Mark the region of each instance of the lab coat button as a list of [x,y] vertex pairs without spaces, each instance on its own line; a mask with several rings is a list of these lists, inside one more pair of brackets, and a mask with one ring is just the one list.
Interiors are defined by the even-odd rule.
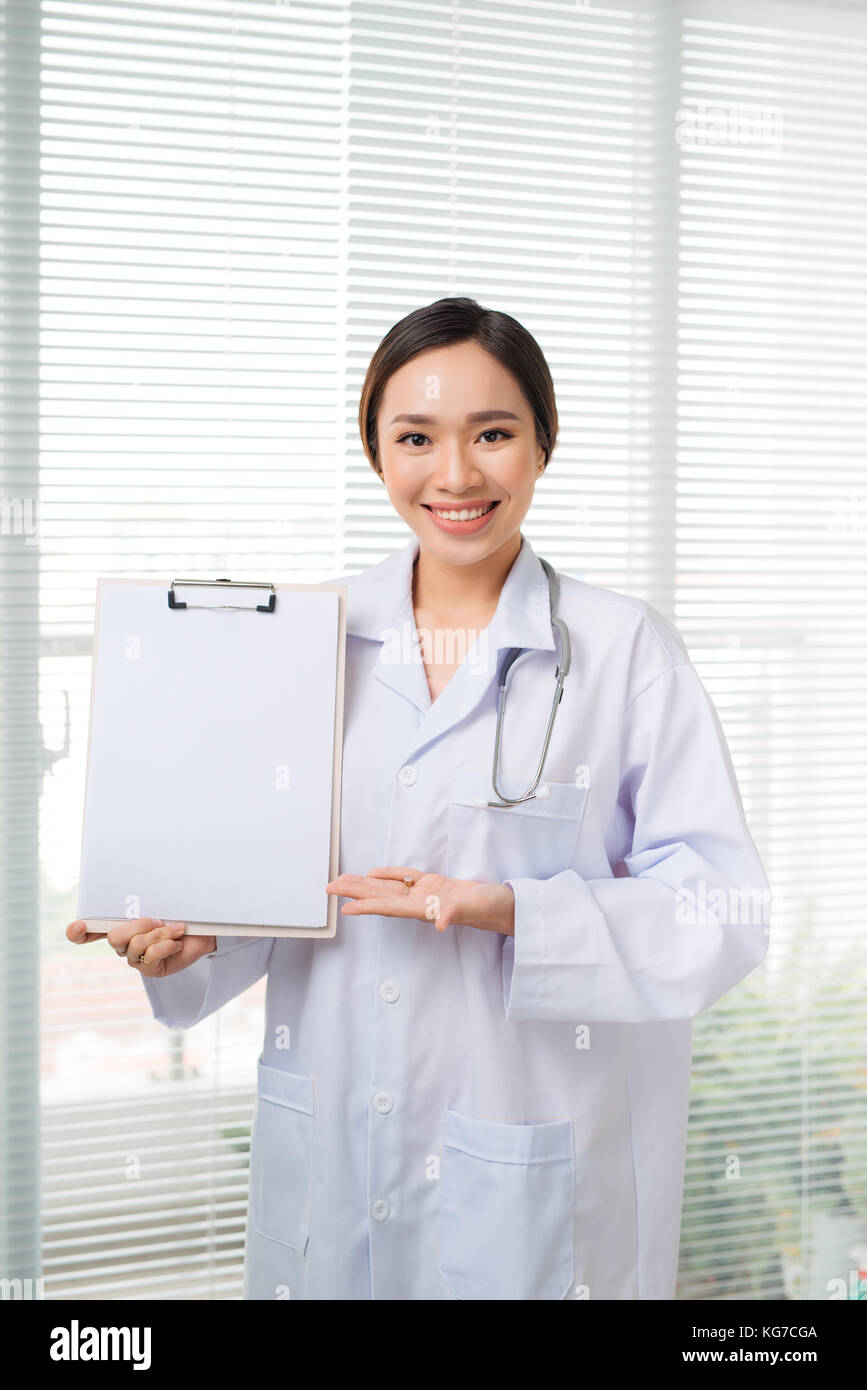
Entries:
[[387,1092],[380,1092],[375,1095],[372,1102],[374,1109],[383,1114],[389,1113],[393,1107],[393,1099]]
[[418,772],[416,768],[410,765],[405,765],[399,769],[397,776],[402,785],[407,786],[413,786],[418,779]]
[[386,1201],[379,1199],[372,1204],[371,1213],[374,1219],[378,1221],[382,1221],[386,1219],[390,1210],[389,1205]]
[[379,993],[381,997],[385,1002],[392,1003],[396,1002],[399,997],[400,992],[396,983],[390,980],[386,980],[379,986]]

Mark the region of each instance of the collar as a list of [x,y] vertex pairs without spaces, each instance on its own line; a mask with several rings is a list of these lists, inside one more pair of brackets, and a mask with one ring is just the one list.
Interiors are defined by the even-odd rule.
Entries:
[[[362,572],[340,580],[347,585],[347,633],[383,643],[388,632],[399,628],[401,622],[413,616],[411,588],[413,565],[421,548],[418,537],[413,533],[403,548]],[[554,651],[555,645],[550,616],[550,603],[547,576],[527,537],[522,534],[522,544],[502,587],[497,608],[488,629],[488,640],[493,653],[508,647]]]

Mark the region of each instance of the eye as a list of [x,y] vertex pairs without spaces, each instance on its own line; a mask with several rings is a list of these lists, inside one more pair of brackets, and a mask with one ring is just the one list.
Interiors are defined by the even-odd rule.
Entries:
[[[429,437],[418,432],[410,432],[399,437],[396,441],[397,444],[401,444],[407,441],[423,441],[426,443],[431,443]],[[482,432],[478,439],[485,440],[487,436],[501,436],[506,439],[514,437],[511,432],[498,428],[493,427]],[[489,439],[485,442],[494,443],[500,442],[496,439]],[[411,443],[410,447],[414,449],[420,446]]]

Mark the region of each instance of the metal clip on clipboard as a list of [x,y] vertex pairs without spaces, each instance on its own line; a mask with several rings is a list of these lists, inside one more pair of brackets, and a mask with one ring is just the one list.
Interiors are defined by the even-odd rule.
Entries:
[[227,578],[219,578],[214,580],[194,579],[174,579],[168,591],[168,605],[170,609],[203,608],[211,607],[254,611],[249,605],[237,604],[203,605],[191,604],[177,600],[174,591],[176,585],[185,586],[230,586],[236,589],[240,588],[265,589],[270,590],[270,598],[268,604],[256,604],[255,611],[272,614],[276,607],[276,593],[274,583],[250,581],[234,581]]

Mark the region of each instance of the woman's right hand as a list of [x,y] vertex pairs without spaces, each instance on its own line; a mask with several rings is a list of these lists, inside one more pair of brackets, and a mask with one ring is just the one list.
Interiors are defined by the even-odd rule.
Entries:
[[126,958],[127,964],[151,979],[172,975],[186,968],[216,949],[216,937],[196,935],[185,936],[186,928],[184,923],[165,923],[156,918],[134,919],[112,928],[107,932],[88,932],[84,923],[79,920],[72,922],[66,929],[66,937],[74,943],[83,944],[107,938],[110,945],[118,955]]

